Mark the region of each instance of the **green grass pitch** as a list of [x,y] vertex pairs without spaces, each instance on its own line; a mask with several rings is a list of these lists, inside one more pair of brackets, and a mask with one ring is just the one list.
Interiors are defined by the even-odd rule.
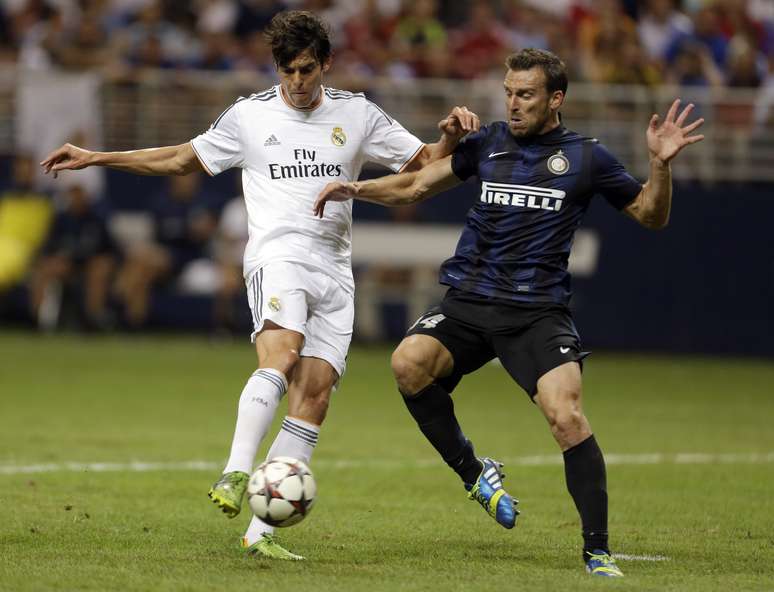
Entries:
[[[595,353],[587,362],[584,379],[585,407],[601,446],[608,455],[611,542],[614,552],[641,558],[618,561],[627,577],[621,581],[593,580],[582,571],[578,518],[566,489],[558,451],[539,412],[499,366],[490,365],[464,380],[454,397],[462,425],[480,453],[506,460],[507,488],[521,500],[522,517],[513,531],[504,530],[467,498],[458,480],[438,459],[413,424],[396,393],[389,371],[389,349],[352,349],[348,372],[335,396],[312,463],[320,490],[317,505],[306,522],[281,532],[288,547],[309,559],[299,564],[274,563],[244,556],[236,547],[248,516],[227,520],[205,497],[230,445],[238,394],[255,365],[250,343],[216,344],[198,338],[112,338],[46,337],[3,332],[0,343],[0,590],[242,591],[545,590],[774,590],[774,363],[759,361]],[[127,471],[130,462],[168,463],[166,470]],[[66,463],[118,463],[111,467],[77,467]],[[203,467],[180,468],[185,461],[202,461]]]

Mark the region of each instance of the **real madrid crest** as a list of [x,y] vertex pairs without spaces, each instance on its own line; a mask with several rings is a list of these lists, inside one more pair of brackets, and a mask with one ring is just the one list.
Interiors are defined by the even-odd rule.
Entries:
[[270,297],[268,305],[271,310],[275,312],[279,312],[281,308],[281,306],[279,298],[275,297]]
[[569,161],[560,149],[559,151],[548,158],[547,165],[549,171],[557,175],[561,175],[565,173],[569,170]]
[[334,127],[331,136],[331,140],[334,145],[339,146],[345,146],[347,139],[346,135],[341,127]]

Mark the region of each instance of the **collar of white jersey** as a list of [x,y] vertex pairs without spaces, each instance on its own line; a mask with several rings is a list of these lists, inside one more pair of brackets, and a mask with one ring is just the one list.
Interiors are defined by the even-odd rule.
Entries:
[[320,101],[317,105],[312,108],[299,108],[291,104],[289,100],[285,97],[285,91],[282,85],[279,83],[279,94],[281,98],[285,105],[289,107],[293,110],[304,113],[309,113],[313,112],[322,107],[325,100],[325,87],[322,85],[320,85]]

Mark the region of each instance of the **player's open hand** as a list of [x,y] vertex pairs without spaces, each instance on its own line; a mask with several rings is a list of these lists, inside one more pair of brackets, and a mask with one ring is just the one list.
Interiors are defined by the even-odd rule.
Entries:
[[646,134],[648,148],[652,158],[657,158],[666,164],[686,146],[704,140],[703,134],[691,135],[694,131],[704,123],[704,119],[700,118],[686,125],[686,121],[694,106],[692,103],[688,104],[678,116],[677,112],[680,105],[680,99],[676,99],[671,106],[663,122],[659,124],[659,116],[655,113],[651,119]]
[[92,152],[68,143],[50,153],[40,164],[43,167],[46,174],[53,171],[54,178],[56,178],[58,171],[70,169],[75,170],[83,169],[91,164],[90,159]]
[[322,218],[324,213],[325,204],[330,201],[342,202],[351,199],[357,195],[357,187],[355,183],[332,182],[328,184],[318,196],[314,204],[313,209],[315,216]]
[[447,117],[438,123],[438,127],[441,132],[455,140],[458,140],[468,133],[480,130],[480,121],[479,117],[465,106],[455,106]]

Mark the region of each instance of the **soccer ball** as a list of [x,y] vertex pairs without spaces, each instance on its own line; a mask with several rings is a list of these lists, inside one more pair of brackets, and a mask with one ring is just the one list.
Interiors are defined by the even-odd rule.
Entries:
[[281,527],[291,526],[303,520],[310,511],[316,499],[316,483],[310,470],[304,462],[290,457],[276,457],[261,464],[250,478],[247,488],[248,503],[253,513],[262,521],[272,526]]

